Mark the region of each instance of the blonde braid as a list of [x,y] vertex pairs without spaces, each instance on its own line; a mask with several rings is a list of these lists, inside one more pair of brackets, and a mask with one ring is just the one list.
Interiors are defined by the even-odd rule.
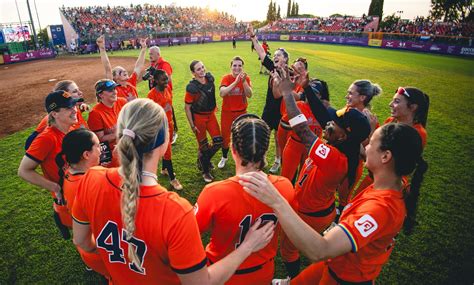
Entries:
[[[166,127],[166,116],[164,111],[159,105],[148,99],[137,99],[126,104],[119,115],[118,122],[118,131],[119,141],[117,145],[121,165],[119,171],[123,181],[122,188],[121,210],[124,228],[127,233],[126,240],[129,241],[133,238],[136,229],[135,220],[138,207],[138,198],[140,194],[140,186],[142,166],[142,159],[147,157],[150,153],[140,154],[139,150],[154,142],[156,135],[161,128]],[[130,244],[128,250],[127,258],[141,270],[141,263],[136,252],[134,247]],[[123,135],[123,129],[132,130],[135,134],[135,138]]]

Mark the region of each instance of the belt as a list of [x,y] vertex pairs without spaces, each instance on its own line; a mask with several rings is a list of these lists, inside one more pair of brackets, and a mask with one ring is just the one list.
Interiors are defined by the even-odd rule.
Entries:
[[[237,270],[233,273],[239,275],[252,273],[257,271],[263,268],[263,266],[269,262],[273,261],[273,258],[271,258],[271,259],[259,265],[243,269]],[[210,264],[212,264],[214,263],[210,260],[209,259]]]
[[239,110],[222,110],[222,112],[242,112],[246,111],[246,109],[243,109]]
[[302,143],[302,141],[294,137],[292,136],[294,135],[290,135],[290,138],[299,143]]
[[289,124],[289,123],[283,120],[280,120],[280,125],[283,129],[288,130],[292,130],[292,128]]
[[336,281],[341,285],[370,285],[374,284],[373,280],[357,282],[346,281],[341,279],[336,275],[334,271],[330,270],[332,269],[328,267],[328,270],[332,278]]
[[315,217],[324,217],[330,214],[335,208],[335,203],[332,203],[329,207],[323,210],[318,211],[309,213],[301,212],[299,213],[301,213],[308,216]]

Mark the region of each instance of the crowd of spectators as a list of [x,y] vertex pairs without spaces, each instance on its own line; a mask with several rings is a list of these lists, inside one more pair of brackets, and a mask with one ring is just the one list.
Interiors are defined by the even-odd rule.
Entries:
[[365,16],[361,17],[352,17],[348,16],[328,17],[302,18],[295,18],[284,19],[272,23],[266,26],[263,30],[268,31],[302,31],[300,30],[309,31],[334,32],[363,32],[368,24],[375,20],[373,16]]
[[445,22],[432,21],[428,18],[421,17],[417,17],[412,21],[404,19],[399,19],[391,24],[380,29],[380,31],[389,33],[412,34],[418,34],[430,36],[445,36],[468,37],[473,37],[473,27],[465,23]]
[[62,7],[61,11],[67,20],[69,21],[80,37],[96,37],[101,34],[105,33],[112,36],[128,35],[132,34],[137,35],[146,35],[164,33],[182,33],[193,34],[198,33],[231,34],[245,31],[245,25],[236,21],[235,17],[229,14],[210,10],[206,8],[190,7],[164,6],[144,4],[146,5],[131,5],[128,7],[118,6],[112,7],[108,6],[104,7],[99,6],[87,7]]

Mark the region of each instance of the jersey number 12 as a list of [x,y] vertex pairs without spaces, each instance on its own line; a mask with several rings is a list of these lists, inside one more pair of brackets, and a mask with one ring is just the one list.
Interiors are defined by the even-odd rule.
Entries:
[[[243,218],[239,224],[240,229],[241,228],[239,240],[235,245],[236,250],[240,245],[241,245],[245,238],[245,237],[249,230],[252,224],[252,215],[248,215]],[[275,214],[271,213],[264,213],[266,214],[262,214],[259,218],[261,219],[261,226],[262,226],[268,222],[272,222],[275,224],[277,223],[278,219]]]

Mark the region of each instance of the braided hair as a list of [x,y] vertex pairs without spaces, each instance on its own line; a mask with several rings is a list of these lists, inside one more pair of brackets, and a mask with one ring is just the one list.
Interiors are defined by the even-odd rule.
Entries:
[[266,153],[269,147],[270,135],[270,130],[267,124],[257,116],[252,114],[244,114],[235,119],[231,127],[232,147],[238,154],[242,160],[241,166],[246,166],[250,163],[258,164],[258,169],[261,170],[266,166]]
[[424,173],[427,171],[428,165],[421,155],[423,150],[421,138],[419,134],[414,128],[402,123],[390,123],[381,127],[381,138],[380,149],[384,151],[389,150],[392,154],[394,161],[394,168],[397,176],[404,176],[409,175],[414,172],[411,183],[410,190],[404,193],[404,198],[407,215],[404,222],[404,231],[407,235],[411,233],[416,222],[416,213],[421,184],[422,184]]
[[[117,147],[121,165],[119,169],[119,173],[122,178],[123,183],[121,187],[122,192],[121,203],[121,211],[124,227],[127,233],[126,236],[127,241],[132,240],[136,229],[135,222],[135,216],[137,212],[140,187],[143,158],[150,156],[153,149],[149,150],[148,146],[153,145],[160,131],[167,128],[167,121],[165,113],[162,107],[149,99],[136,99],[126,104],[121,111],[119,115],[117,124],[119,141]],[[128,259],[141,269],[142,265],[137,255],[132,246],[128,247]],[[125,128],[134,132],[135,136],[133,137],[123,134]]]

